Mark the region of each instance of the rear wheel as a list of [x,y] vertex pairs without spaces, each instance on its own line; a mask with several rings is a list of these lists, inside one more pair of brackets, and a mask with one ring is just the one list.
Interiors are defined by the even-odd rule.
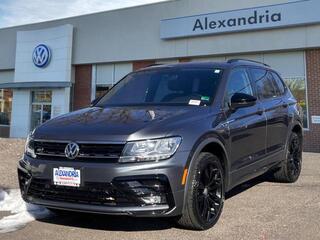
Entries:
[[274,174],[274,179],[277,181],[287,183],[292,183],[298,180],[299,177],[301,172],[302,162],[302,143],[301,139],[297,133],[293,132],[290,137],[288,142],[286,159],[282,164],[281,168],[276,172]]
[[185,206],[182,215],[178,220],[179,225],[185,228],[197,230],[203,230],[208,229],[214,226],[220,217],[223,208],[224,200],[224,172],[218,157],[210,153],[201,153],[197,159],[194,168],[190,170],[190,175]]

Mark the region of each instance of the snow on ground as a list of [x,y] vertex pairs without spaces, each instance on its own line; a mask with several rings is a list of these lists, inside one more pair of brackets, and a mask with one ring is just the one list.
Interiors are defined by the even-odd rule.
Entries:
[[52,213],[50,211],[43,207],[31,204],[25,203],[21,197],[20,190],[18,189],[14,189],[6,191],[0,188],[0,211],[10,211],[11,215],[4,217],[0,220],[0,233],[5,233],[15,231],[24,227],[28,223],[33,221],[36,219],[41,219],[49,217]]

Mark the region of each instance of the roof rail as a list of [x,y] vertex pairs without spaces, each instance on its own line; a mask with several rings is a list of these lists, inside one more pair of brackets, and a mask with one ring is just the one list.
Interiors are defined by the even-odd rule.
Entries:
[[156,63],[155,64],[151,64],[147,66],[146,67],[146,68],[151,67],[160,66],[164,64]]
[[228,63],[232,63],[240,61],[252,62],[253,63],[259,64],[269,67],[271,66],[265,63],[253,60],[247,59],[230,59],[226,62]]

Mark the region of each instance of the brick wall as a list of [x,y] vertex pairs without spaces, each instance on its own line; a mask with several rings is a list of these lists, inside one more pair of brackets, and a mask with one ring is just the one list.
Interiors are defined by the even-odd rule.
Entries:
[[73,106],[73,110],[81,109],[82,108],[87,107],[90,105],[91,99],[91,91],[92,71],[92,65],[80,65],[75,67],[75,76],[74,93]]
[[139,69],[147,67],[156,63],[155,62],[154,60],[146,60],[144,61],[137,61],[133,62],[133,71],[139,70]]
[[320,49],[313,49],[311,50],[306,50],[306,56],[307,78],[307,84],[308,92],[307,92],[309,108],[309,131],[305,131],[304,136],[304,150],[312,152],[320,152],[320,124],[312,124],[311,120],[311,116],[315,115],[320,116]]

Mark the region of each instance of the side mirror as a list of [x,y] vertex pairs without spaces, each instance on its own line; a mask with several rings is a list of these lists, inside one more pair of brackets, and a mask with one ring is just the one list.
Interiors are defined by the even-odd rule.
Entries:
[[92,101],[91,100],[90,106],[93,107],[95,105],[101,100],[102,96],[101,96],[97,98]]
[[257,98],[251,95],[246,94],[242,93],[235,93],[231,98],[231,106],[230,106],[232,110],[235,110],[239,108],[243,108],[253,106],[256,104]]

